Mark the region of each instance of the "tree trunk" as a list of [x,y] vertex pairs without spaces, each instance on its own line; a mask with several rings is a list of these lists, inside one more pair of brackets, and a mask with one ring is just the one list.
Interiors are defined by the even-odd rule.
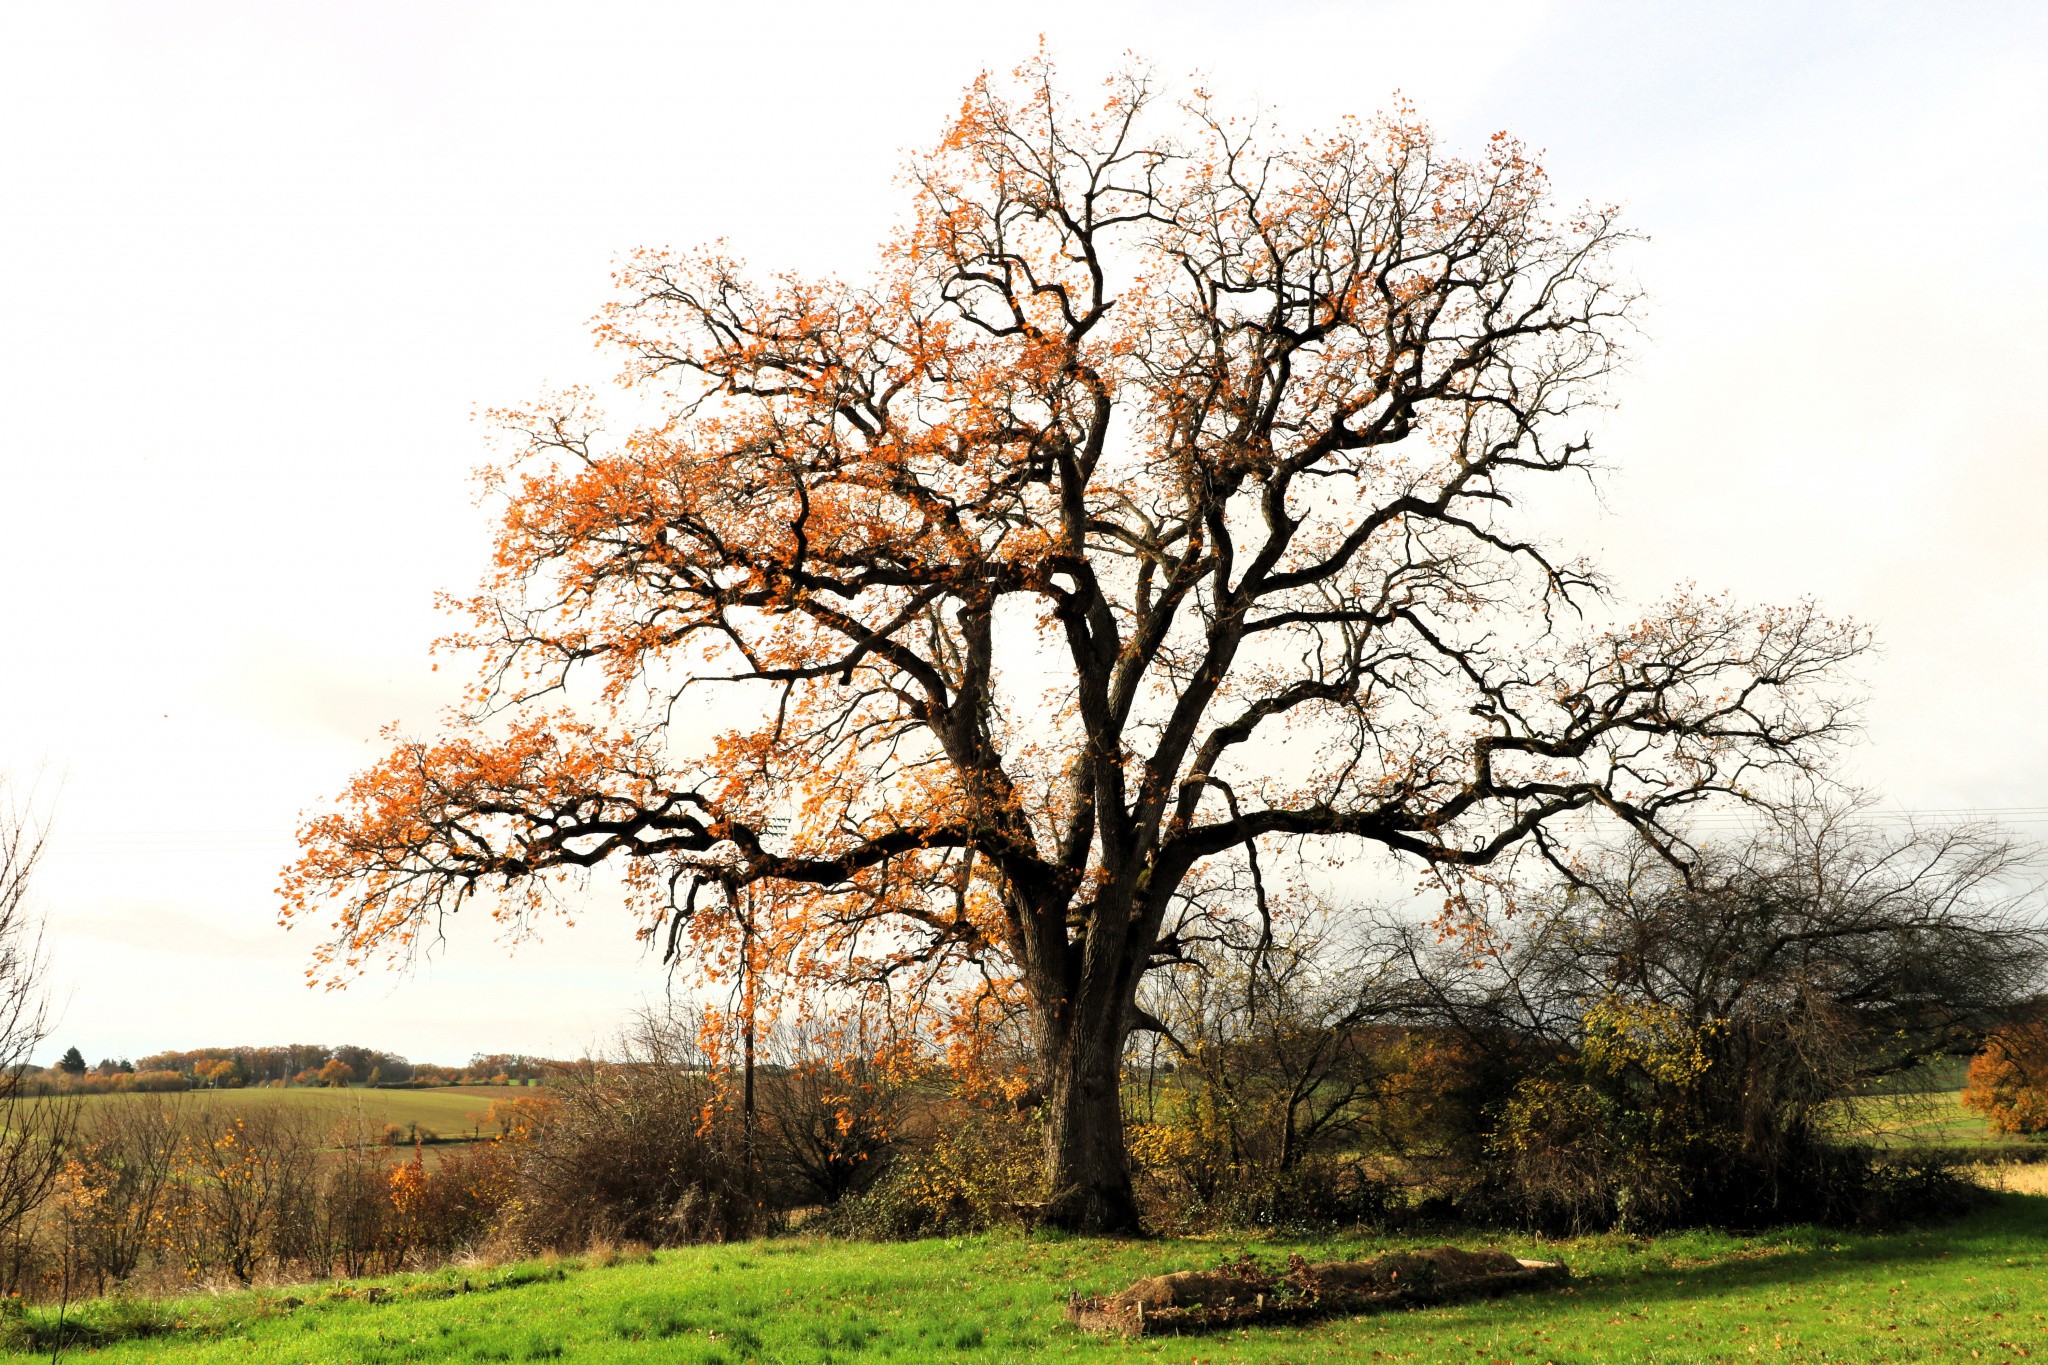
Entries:
[[1045,1145],[1050,1194],[1045,1221],[1056,1228],[1089,1233],[1137,1233],[1140,1226],[1124,1139],[1120,1069],[1123,1029],[1114,1026],[1072,1029],[1045,1057]]

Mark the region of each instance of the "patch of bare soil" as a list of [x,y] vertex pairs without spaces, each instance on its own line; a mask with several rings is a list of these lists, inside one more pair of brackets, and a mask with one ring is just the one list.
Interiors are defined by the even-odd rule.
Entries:
[[1562,1263],[1521,1259],[1497,1250],[1473,1251],[1443,1245],[1432,1249],[1395,1253],[1365,1261],[1312,1263],[1293,1255],[1284,1270],[1268,1271],[1247,1257],[1209,1272],[1189,1271],[1141,1279],[1123,1292],[1109,1297],[1072,1298],[1066,1317],[1085,1330],[1126,1336],[1171,1335],[1258,1324],[1273,1325],[1325,1316],[1364,1313],[1553,1287],[1566,1281],[1570,1273]]

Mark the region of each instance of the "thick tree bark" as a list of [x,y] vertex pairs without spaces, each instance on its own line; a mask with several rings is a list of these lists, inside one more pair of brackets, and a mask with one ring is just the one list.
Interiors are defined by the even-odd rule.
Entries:
[[1097,1233],[1135,1233],[1141,1230],[1125,1144],[1121,1098],[1121,1057],[1124,1031],[1120,1020],[1080,1020],[1074,1027],[1062,1027],[1063,1020],[1041,1020],[1045,1076],[1045,1145],[1049,1195],[1045,1222],[1070,1231]]

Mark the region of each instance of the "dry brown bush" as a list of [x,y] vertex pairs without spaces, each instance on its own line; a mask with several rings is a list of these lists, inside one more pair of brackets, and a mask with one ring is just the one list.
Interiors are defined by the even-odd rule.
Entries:
[[632,1241],[657,1246],[740,1237],[765,1226],[766,1216],[750,1182],[734,1091],[699,1041],[696,1017],[679,1013],[643,1016],[625,1039],[618,1060],[563,1067],[550,1087],[550,1102],[516,1116],[526,1127],[507,1175],[512,1195],[501,1233],[521,1249],[576,1251],[603,1241]]

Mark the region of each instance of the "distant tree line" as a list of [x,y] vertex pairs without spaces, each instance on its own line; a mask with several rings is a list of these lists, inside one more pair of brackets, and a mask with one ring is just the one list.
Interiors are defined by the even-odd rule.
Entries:
[[396,1054],[355,1045],[293,1044],[274,1046],[213,1047],[159,1052],[136,1059],[105,1058],[90,1067],[77,1047],[69,1048],[52,1068],[24,1067],[17,1083],[26,1094],[145,1092],[256,1087],[361,1085],[381,1088],[536,1083],[555,1061],[516,1053],[476,1054],[464,1066],[416,1063]]

